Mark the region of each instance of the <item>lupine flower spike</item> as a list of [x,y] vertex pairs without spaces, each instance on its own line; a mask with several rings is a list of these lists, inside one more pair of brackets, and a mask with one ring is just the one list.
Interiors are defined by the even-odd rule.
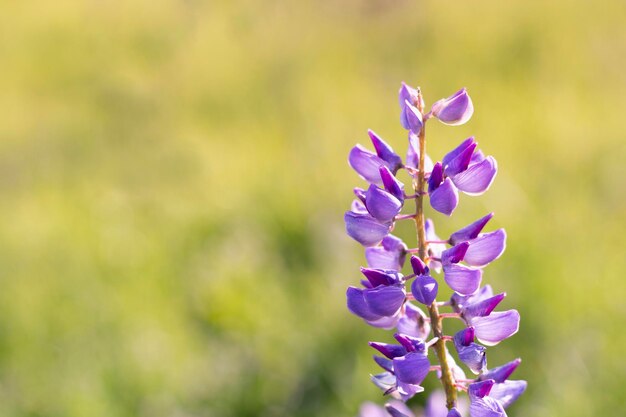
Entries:
[[[402,83],[398,96],[401,126],[408,131],[408,148],[405,161],[377,134],[368,130],[374,152],[358,144],[350,151],[348,163],[366,183],[354,189],[355,200],[344,216],[347,234],[365,247],[366,267],[362,267],[360,285],[349,287],[346,294],[348,310],[371,326],[394,331],[394,343],[369,342],[376,353],[373,358],[382,371],[371,376],[372,382],[392,399],[383,407],[370,402],[362,405],[359,417],[419,417],[404,402],[425,390],[421,385],[431,372],[435,372],[444,389],[432,392],[422,417],[497,417],[506,416],[506,410],[526,389],[526,381],[508,379],[521,362],[519,358],[500,366],[488,368],[487,347],[496,345],[518,332],[520,317],[516,310],[495,311],[507,295],[503,292],[495,294],[490,285],[483,285],[483,269],[502,255],[506,246],[505,229],[483,231],[495,214],[489,213],[443,239],[437,236],[433,222],[424,215],[424,199],[429,201],[431,208],[450,217],[458,207],[460,193],[475,196],[487,191],[495,179],[498,165],[493,157],[484,155],[474,137],[465,139],[434,164],[425,152],[425,130],[428,120],[433,118],[452,126],[466,123],[474,113],[473,103],[465,87],[447,98],[436,101],[427,113],[420,89]],[[416,225],[417,247],[411,248],[399,238],[391,234],[399,220],[412,219]],[[460,319],[466,327],[452,334],[446,333],[443,323],[446,318]],[[449,301],[436,301],[443,282],[453,291]],[[407,173],[412,192],[396,175],[403,170]],[[468,378],[453,356],[454,351],[458,360],[475,378]],[[411,199],[415,202],[414,211],[402,214]],[[411,270],[402,273],[408,258]],[[439,312],[440,308],[449,308],[450,312]],[[466,391],[467,398],[458,395]]]

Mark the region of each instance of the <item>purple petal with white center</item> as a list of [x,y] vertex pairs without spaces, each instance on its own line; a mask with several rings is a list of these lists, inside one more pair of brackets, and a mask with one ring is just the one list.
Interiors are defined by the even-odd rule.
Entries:
[[461,243],[443,251],[441,255],[441,261],[444,266],[458,263],[464,260],[464,258],[470,246],[470,244],[466,242]]
[[427,338],[431,330],[430,323],[427,319],[428,318],[424,312],[412,303],[406,302],[403,314],[401,314],[399,321],[398,319],[397,328],[398,332],[424,340]]
[[488,316],[502,300],[506,297],[506,293],[502,293],[495,296],[471,304],[467,304],[463,309],[463,316],[466,320],[470,320],[475,317],[479,317]]
[[380,185],[382,184],[379,171],[380,166],[384,165],[393,170],[393,166],[390,166],[389,164],[372,152],[368,150],[361,145],[357,145],[352,148],[349,154],[348,161],[351,167],[364,179],[370,183]]
[[450,216],[457,206],[458,204],[458,193],[457,189],[449,178],[446,178],[440,186],[430,194],[430,203],[432,208],[443,214]]
[[390,233],[390,225],[381,223],[377,220],[368,214],[362,214],[349,211],[345,213],[344,218],[346,226],[346,231],[348,235],[360,243],[364,246],[374,246]]
[[470,242],[470,245],[465,256],[464,261],[470,265],[480,267],[488,264],[502,255],[506,247],[506,233],[504,229],[498,229],[498,230],[488,233],[483,234]]
[[422,128],[423,124],[422,115],[417,108],[407,101],[405,101],[405,104],[401,112],[401,118],[400,116],[401,123],[404,128],[413,132],[416,134],[419,134]]
[[457,264],[444,266],[444,280],[451,289],[462,295],[470,295],[477,291],[480,285],[482,278],[482,270],[468,267]]
[[472,100],[464,87],[448,98],[437,101],[432,108],[433,115],[439,119],[443,123],[449,125],[460,125],[466,123],[471,118],[474,110]]
[[359,187],[355,187],[353,190],[353,192],[358,199],[362,202],[365,203],[366,195],[366,190],[363,189]]
[[490,379],[491,380],[486,380],[478,382],[473,383],[468,386],[468,393],[471,397],[478,398],[482,398],[488,395],[495,383],[495,381]]
[[474,374],[478,374],[482,372],[486,369],[487,364],[486,353],[486,349],[485,347],[472,342],[467,346],[456,346],[457,351],[459,358]]
[[489,213],[489,214],[481,218],[467,226],[455,232],[451,235],[449,240],[452,245],[455,245],[461,242],[468,241],[476,238],[488,222],[493,217],[494,213]]
[[386,317],[382,317],[376,320],[366,320],[366,323],[371,326],[387,330],[391,330],[397,326],[397,322],[399,318],[399,314],[394,314],[396,315]]
[[471,161],[472,156],[477,146],[476,141],[467,147],[461,152],[453,158],[445,165],[444,170],[446,176],[453,176],[461,172],[465,171],[468,167]]
[[392,360],[380,356],[374,355],[373,358],[376,363],[383,369],[390,372],[393,372],[393,364]]
[[457,332],[454,336],[454,343],[457,348],[462,347],[469,346],[474,340],[475,335],[474,328],[470,326],[470,327],[461,330]]
[[372,184],[369,188],[366,194],[365,205],[370,214],[376,219],[381,222],[387,222],[392,221],[395,216],[400,212],[402,206],[402,202],[388,192]]
[[[419,139],[417,135],[409,130],[408,140],[409,142],[406,159],[406,166],[416,169],[418,169],[419,163]],[[426,154],[424,157],[424,169],[427,174],[432,171],[434,165],[430,157]]]
[[368,280],[371,284],[373,288],[381,285],[386,286],[400,284],[403,282],[403,278],[402,274],[394,270],[389,270],[366,268],[361,268],[361,272]]
[[399,155],[397,155],[389,145],[381,138],[374,132],[370,129],[368,133],[377,155],[379,157],[386,162],[391,171],[395,173],[402,165],[402,161]]
[[402,202],[404,202],[404,184],[399,181],[386,166],[381,166],[379,172],[380,170],[381,179],[384,187],[386,191]]
[[440,186],[444,179],[443,170],[441,163],[437,162],[434,166],[430,176],[428,180],[428,192],[431,193],[435,190]]
[[466,139],[462,142],[455,148],[444,156],[442,160],[442,165],[444,166],[448,165],[451,161],[461,154],[469,147],[476,143],[473,136]]
[[415,384],[410,384],[398,381],[397,386],[397,391],[403,401],[407,401],[413,397],[416,394],[424,391],[424,388],[422,386]]
[[503,383],[496,384],[492,389],[490,396],[499,401],[504,408],[506,408],[512,404],[525,391],[527,386],[527,382],[522,380],[508,380]]
[[400,271],[403,267],[405,260],[407,247],[402,241],[402,240],[392,235],[387,235],[382,241],[380,246],[370,247],[365,249],[365,256],[368,264],[371,268],[375,268]]
[[364,214],[369,216],[369,214],[364,204],[359,200],[354,199],[352,203],[350,212],[351,211],[357,214]]
[[406,297],[404,287],[400,286],[381,286],[376,288],[363,290],[363,297],[371,312],[380,316],[386,317],[393,316],[401,307]]
[[518,358],[514,360],[503,365],[489,370],[482,375],[481,375],[480,379],[493,379],[497,383],[502,383],[506,381],[519,365],[522,359]]
[[469,195],[479,195],[487,191],[495,178],[497,171],[497,162],[491,155],[481,161],[470,165],[466,170],[457,174],[452,177],[452,180],[458,189]]
[[405,334],[395,333],[394,338],[406,349],[408,353],[415,352],[424,352],[426,347],[425,343],[422,339],[413,337]]
[[493,398],[489,397],[485,397],[483,398],[472,398],[470,405],[470,413],[471,417],[507,417],[506,413],[502,405],[498,401]]
[[393,417],[415,417],[412,411],[403,402],[399,401],[392,401],[386,404],[385,403],[385,408],[389,414]]
[[406,83],[402,82],[401,88],[399,90],[398,98],[400,107],[403,108],[405,104],[405,100],[412,104],[416,106],[419,97],[417,89],[415,89],[407,85]]
[[411,291],[416,301],[417,301],[428,306],[435,300],[438,292],[438,285],[437,281],[433,278],[427,275],[421,275],[416,277],[411,285]]
[[501,341],[517,333],[519,326],[520,316],[517,310],[510,310],[502,312],[492,312],[489,316],[483,317],[476,317],[471,320],[471,324],[475,329],[477,339],[483,344],[489,346],[493,346],[497,344]]
[[381,318],[381,316],[377,314],[373,313],[365,301],[363,292],[364,290],[358,288],[352,287],[348,287],[346,292],[347,300],[347,306],[350,311],[357,316],[366,320],[371,321],[377,320]]
[[413,272],[417,275],[423,275],[428,274],[429,270],[428,266],[418,257],[413,255],[412,257],[411,255],[410,261],[412,268]]
[[422,353],[414,352],[406,355],[406,356],[393,359],[394,372],[398,381],[408,384],[419,385],[424,380],[430,369],[430,363],[427,357]]
[[388,358],[392,359],[406,355],[408,352],[403,346],[399,345],[390,344],[377,342],[369,342],[368,345],[375,349]]

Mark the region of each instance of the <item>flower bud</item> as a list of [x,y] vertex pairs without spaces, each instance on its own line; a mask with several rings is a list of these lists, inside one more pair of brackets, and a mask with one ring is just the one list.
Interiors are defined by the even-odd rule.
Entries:
[[450,125],[461,125],[468,121],[471,117],[474,110],[472,101],[465,88],[463,88],[451,96],[445,99],[442,99],[434,103],[431,110],[434,116],[438,118],[442,123]]

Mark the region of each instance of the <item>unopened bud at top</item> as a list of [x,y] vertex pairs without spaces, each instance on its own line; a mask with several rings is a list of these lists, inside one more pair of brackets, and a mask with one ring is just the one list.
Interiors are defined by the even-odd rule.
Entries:
[[452,125],[460,125],[466,123],[471,117],[474,110],[472,101],[466,89],[464,88],[447,98],[442,99],[434,103],[432,107],[432,112],[435,117],[445,124]]

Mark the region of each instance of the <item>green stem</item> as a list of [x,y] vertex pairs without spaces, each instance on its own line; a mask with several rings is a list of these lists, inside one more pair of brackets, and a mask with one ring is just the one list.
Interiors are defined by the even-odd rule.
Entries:
[[[442,326],[442,319],[438,310],[436,299],[428,308],[434,337],[439,338],[434,347],[441,369],[441,380],[446,396],[446,405],[448,409],[455,407],[457,395],[455,383],[450,366],[448,362],[448,353],[446,348]],[[423,205],[425,186],[425,124],[419,134],[419,167],[417,181],[413,180],[413,185],[416,195],[416,209],[415,220],[417,232],[418,246],[418,254],[422,261],[426,262],[427,248],[428,244],[425,237],[425,225]],[[423,110],[421,95],[421,91],[418,90],[419,97],[418,104],[418,108],[423,115]]]

